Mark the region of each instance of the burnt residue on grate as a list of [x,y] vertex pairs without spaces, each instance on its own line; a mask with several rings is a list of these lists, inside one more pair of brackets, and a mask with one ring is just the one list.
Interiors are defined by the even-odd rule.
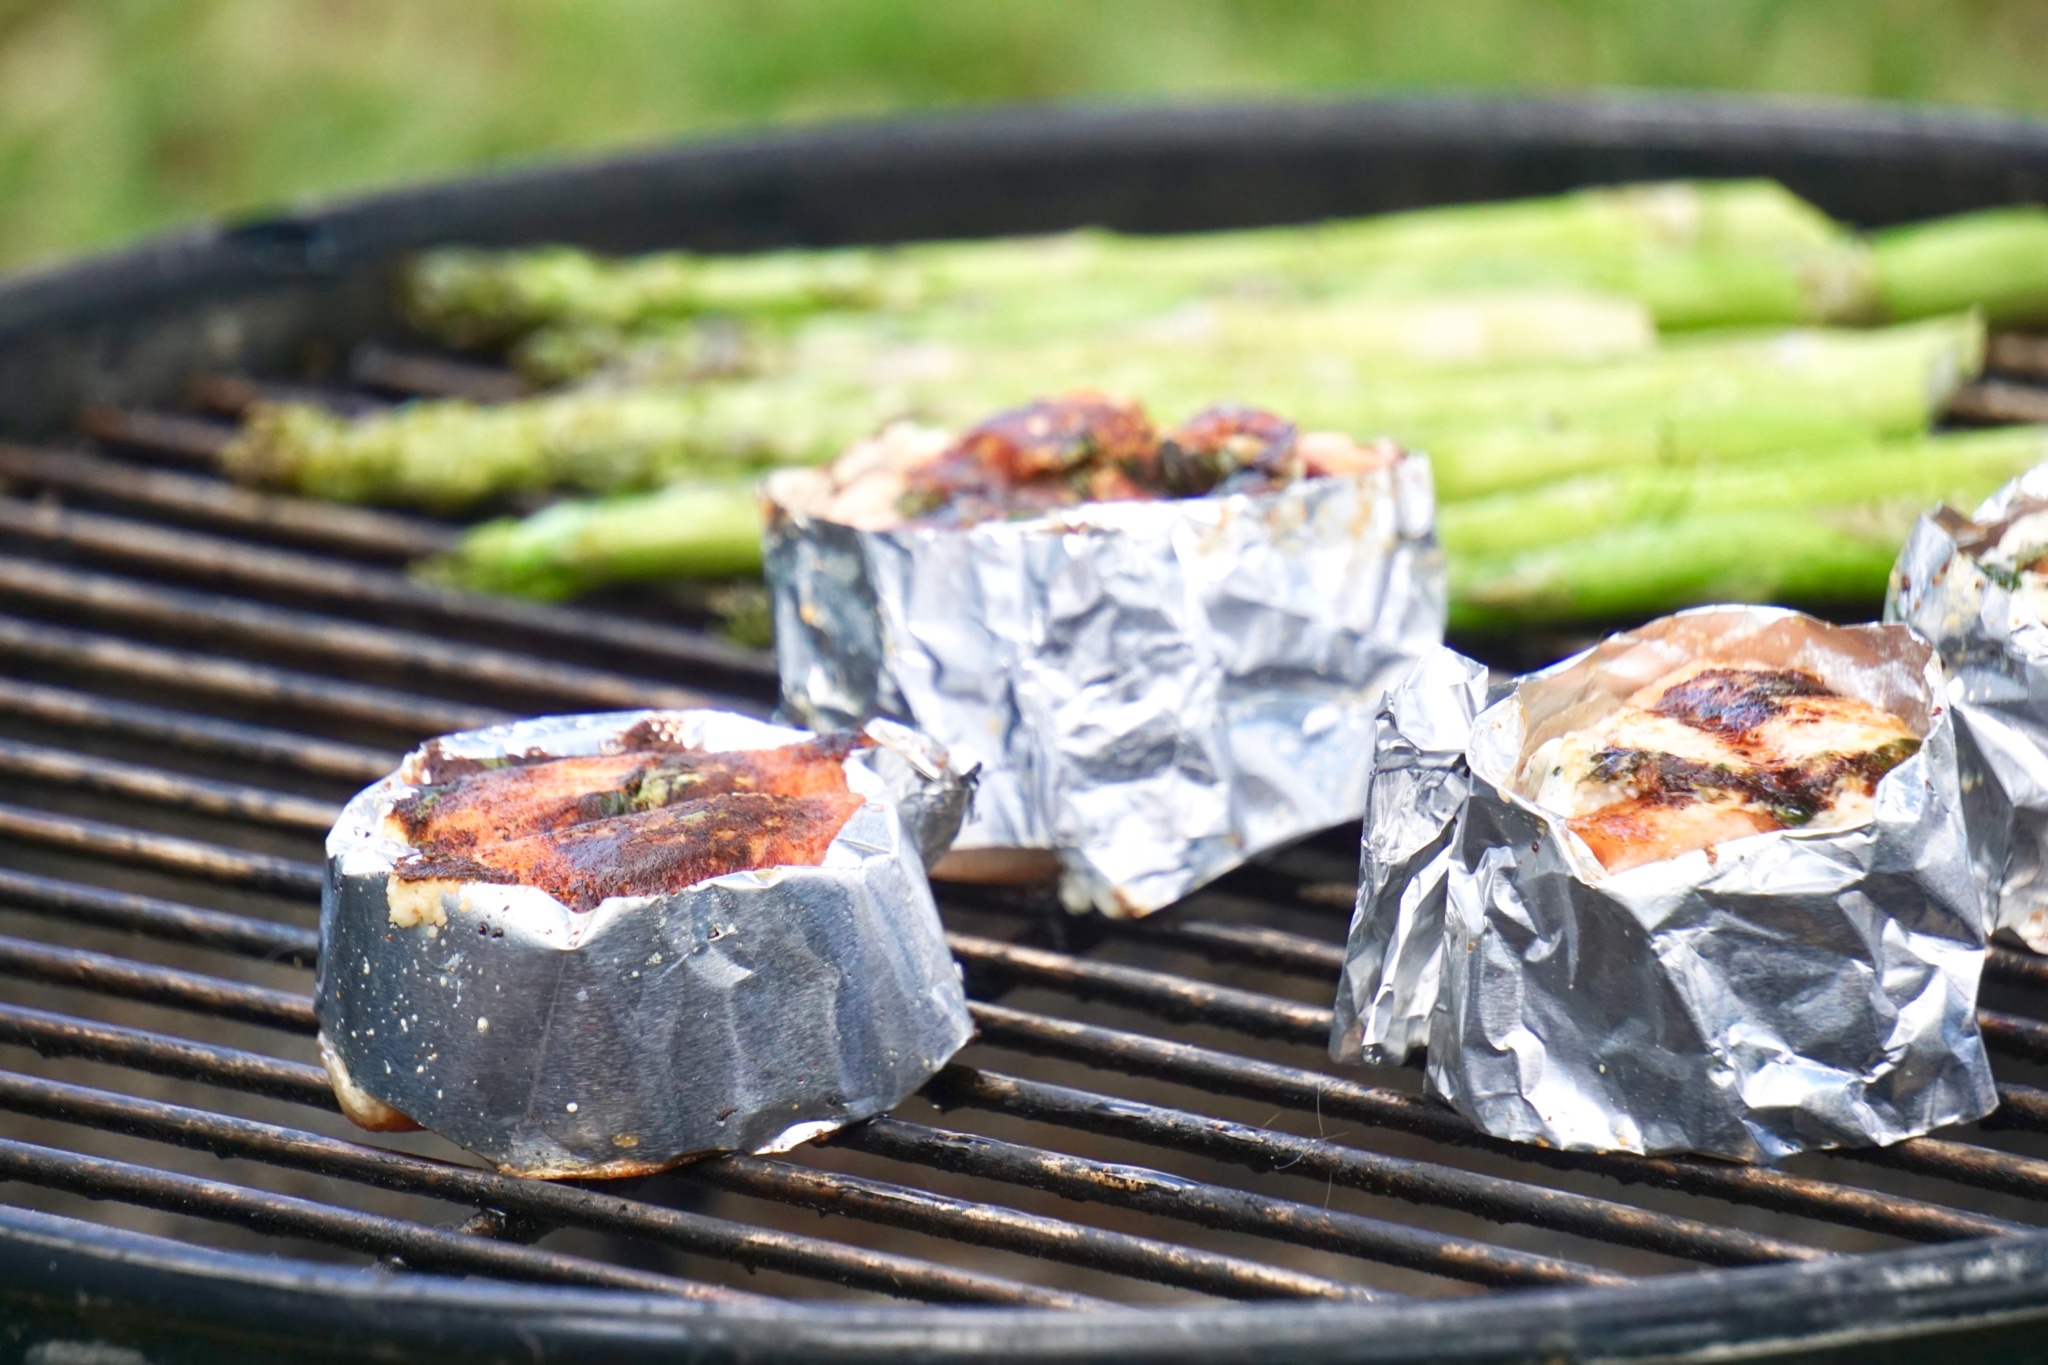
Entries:
[[[1777,1170],[1705,1161],[1569,1154],[1496,1142],[1424,1096],[1412,1069],[1333,1072],[1323,1060],[1357,832],[1322,835],[1140,923],[1070,919],[1043,901],[960,887],[940,896],[973,999],[979,1040],[903,1110],[778,1158],[726,1157],[639,1181],[557,1185],[497,1175],[430,1135],[371,1136],[341,1121],[310,1046],[320,839],[342,800],[424,736],[538,711],[705,703],[764,713],[775,695],[770,662],[624,600],[568,611],[417,585],[402,574],[405,559],[446,547],[456,528],[422,518],[248,493],[214,477],[210,459],[250,399],[282,390],[344,408],[455,390],[484,402],[517,394],[516,380],[472,363],[375,348],[356,355],[350,389],[236,375],[197,376],[181,409],[89,411],[75,448],[0,445],[0,1168],[8,1201],[203,1243],[420,1271],[640,1290],[689,1298],[900,1299],[1086,1310],[1209,1299],[1359,1301],[1595,1285],[2009,1234],[2048,1220],[2048,1024],[2048,966],[1995,950],[1982,1023],[2000,1064],[2004,1105],[1992,1123],[1879,1152],[1803,1157]],[[2002,338],[2003,377],[1964,400],[1964,417],[2009,417],[2048,397],[2028,339]]]

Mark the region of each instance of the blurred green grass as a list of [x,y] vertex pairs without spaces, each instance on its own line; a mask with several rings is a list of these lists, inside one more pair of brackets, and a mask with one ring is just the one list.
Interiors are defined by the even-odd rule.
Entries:
[[2038,0],[1453,0],[1438,5],[1369,0],[0,0],[0,266],[91,249],[170,223],[272,207],[298,196],[381,185],[535,157],[770,121],[1019,100],[1476,89],[1691,88],[1911,99],[2048,113],[2048,4]]

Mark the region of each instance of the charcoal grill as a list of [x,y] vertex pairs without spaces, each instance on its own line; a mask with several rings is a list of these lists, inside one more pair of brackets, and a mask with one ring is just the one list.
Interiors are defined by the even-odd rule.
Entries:
[[[1982,1023],[1999,1060],[2004,1105],[1993,1122],[1875,1152],[1799,1158],[1783,1169],[1553,1152],[1489,1141],[1422,1095],[1414,1071],[1332,1072],[1321,1059],[1354,866],[1356,829],[1312,839],[1143,924],[1070,920],[1033,901],[948,890],[941,898],[974,997],[980,1040],[902,1112],[781,1158],[730,1157],[637,1183],[552,1185],[493,1175],[428,1137],[375,1140],[340,1121],[309,1049],[318,841],[340,799],[419,737],[528,711],[710,703],[763,712],[774,696],[768,661],[707,635],[690,602],[637,597],[563,610],[428,590],[395,569],[450,540],[448,524],[236,491],[208,465],[250,399],[290,391],[344,407],[430,393],[509,397],[510,374],[431,352],[389,313],[389,269],[405,251],[445,242],[731,249],[1106,226],[1148,231],[1278,222],[1670,175],[1774,175],[1836,214],[1866,225],[2048,196],[2048,125],[1951,114],[1708,101],[1426,102],[1024,112],[773,134],[412,190],[180,237],[0,286],[0,696],[0,1179],[0,1355],[44,1363],[267,1359],[283,1353],[397,1361],[896,1358],[1272,1360],[1943,1359],[2048,1355],[2048,1090],[2048,962],[1995,950]],[[2010,336],[1952,415],[1979,422],[2044,416],[2043,343]],[[1507,665],[1529,664],[1556,642],[1494,642]]]

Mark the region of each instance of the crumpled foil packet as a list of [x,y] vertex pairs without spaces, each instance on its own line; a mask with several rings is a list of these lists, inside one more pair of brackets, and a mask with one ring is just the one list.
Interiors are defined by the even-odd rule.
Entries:
[[1985,874],[2000,890],[1991,926],[2038,952],[2048,952],[2048,628],[2006,576],[1988,572],[1977,556],[1996,543],[1999,530],[2023,505],[2048,505],[2048,464],[2011,482],[1979,507],[1969,520],[1945,508],[1919,519],[1900,554],[1888,590],[1884,619],[1909,624],[1931,640],[1950,672],[1949,699],[1957,717],[1965,789]]
[[[1990,1112],[1997,1100],[1974,1016],[1989,907],[1969,849],[1942,669],[1931,647],[1903,626],[1836,627],[1778,607],[1708,607],[1664,618],[1518,681],[1511,693],[1474,715],[1483,669],[1444,652],[1423,661],[1387,699],[1373,783],[1388,782],[1387,808],[1415,803],[1392,828],[1367,835],[1363,882],[1331,1044],[1338,1060],[1398,1061],[1426,1034],[1428,1087],[1492,1135],[1575,1150],[1700,1153],[1753,1162],[1832,1146],[1883,1145]],[[1920,751],[1879,780],[1873,820],[1850,829],[1772,831],[1609,874],[1564,823],[1512,790],[1526,746],[1597,719],[1639,687],[1693,658],[1713,654],[1811,669],[1837,690],[1890,709],[1924,736]]]
[[1384,696],[1377,715],[1362,841],[1359,893],[1347,943],[1332,1035],[1332,1056],[1339,1061],[1397,1064],[1427,1042],[1429,1019],[1439,992],[1445,887],[1453,828],[1472,787],[1465,755],[1473,722],[1489,699],[1489,669],[1447,648],[1439,647],[1419,659],[1410,674]]
[[1102,502],[1028,520],[986,522],[966,529],[853,530],[791,509],[770,482],[766,553],[785,710],[820,729],[891,715],[983,764],[974,811],[955,849],[1056,849],[1067,905],[1121,916],[1151,913],[1266,849],[1362,814],[1374,711],[1381,691],[1443,635],[1447,596],[1428,461],[1413,454],[1373,474],[1306,480],[1276,492],[1167,501]]
[[[869,799],[832,840],[822,863],[719,876],[672,895],[613,898],[577,913],[540,888],[470,882],[441,900],[446,923],[394,924],[385,888],[404,846],[381,831],[382,818],[418,771],[423,750],[351,801],[329,838],[317,1002],[322,1057],[353,1115],[384,1106],[514,1173],[558,1178],[640,1175],[711,1150],[777,1151],[896,1106],[935,1073],[972,1033],[959,971],[945,944],[922,859],[943,849],[966,810],[973,780],[938,745],[885,721],[868,729],[877,744],[847,757],[848,785]],[[714,750],[774,748],[804,738],[801,732],[711,710],[542,717],[439,739],[441,754],[482,758],[537,751],[553,758],[606,752],[635,723],[660,718],[683,744]]]

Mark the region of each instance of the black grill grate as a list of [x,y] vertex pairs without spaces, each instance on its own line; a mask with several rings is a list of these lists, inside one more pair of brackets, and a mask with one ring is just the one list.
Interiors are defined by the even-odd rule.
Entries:
[[[1081,1310],[1215,1298],[1351,1301],[1585,1285],[2010,1234],[2048,1220],[2048,1094],[2024,1084],[2048,1058],[2048,964],[1997,950],[1983,1020],[2005,1084],[1995,1124],[1882,1152],[1802,1157],[1779,1171],[1700,1161],[1573,1155],[1494,1142],[1422,1096],[1413,1071],[1334,1074],[1320,1060],[1350,892],[1355,831],[1334,831],[1142,923],[1071,920],[1031,900],[941,888],[954,950],[967,971],[980,1040],[901,1112],[780,1158],[729,1157],[638,1182],[551,1185],[489,1173],[431,1137],[375,1140],[342,1123],[309,1046],[319,839],[347,792],[381,774],[419,737],[538,710],[712,703],[765,712],[774,691],[769,663],[629,601],[573,612],[425,588],[402,577],[397,562],[448,543],[451,527],[422,519],[248,494],[202,472],[243,405],[278,386],[219,376],[194,384],[192,411],[91,410],[78,448],[0,447],[0,994],[0,1171],[9,1201],[206,1242],[423,1271],[640,1290],[700,1299],[872,1297]],[[509,395],[506,375],[436,357],[364,349],[351,368],[359,389],[291,387],[344,407],[400,391]],[[2023,418],[2048,402],[2042,341],[2004,337],[1993,350],[2002,376],[1969,390],[1957,410],[1972,421]]]

